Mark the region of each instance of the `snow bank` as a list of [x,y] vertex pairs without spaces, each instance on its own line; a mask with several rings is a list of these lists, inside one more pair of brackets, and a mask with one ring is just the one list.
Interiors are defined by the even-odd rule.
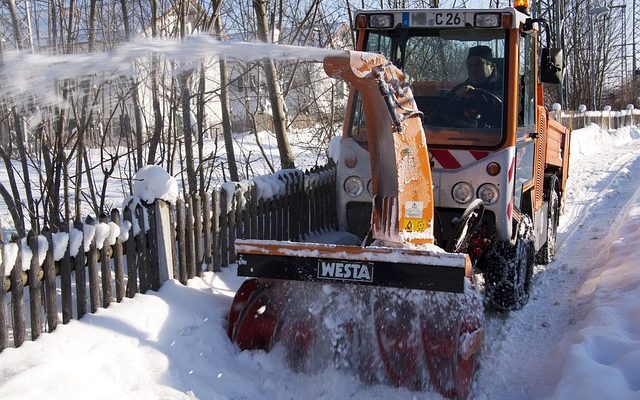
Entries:
[[618,230],[608,236],[604,249],[594,263],[593,271],[577,295],[577,321],[572,330],[565,334],[554,353],[567,355],[559,361],[563,367],[552,398],[557,399],[640,399],[640,270],[637,265],[640,257],[640,205],[640,191],[631,206],[621,220]]
[[571,142],[571,158],[578,158],[598,154],[610,147],[617,147],[622,146],[640,137],[640,131],[634,127],[625,127],[615,131],[608,131],[601,128],[595,124],[591,124],[584,128],[572,131]]

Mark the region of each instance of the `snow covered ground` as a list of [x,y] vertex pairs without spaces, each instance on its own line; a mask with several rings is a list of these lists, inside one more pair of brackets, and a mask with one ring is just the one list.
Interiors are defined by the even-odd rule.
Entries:
[[[640,399],[640,248],[640,185],[640,128],[606,132],[592,126],[573,132],[571,176],[559,233],[557,261],[545,266],[537,266],[531,301],[525,308],[507,316],[491,315],[488,319],[488,332],[471,398],[484,399]],[[174,281],[167,282],[158,292],[136,296],[43,335],[36,342],[27,342],[19,349],[7,349],[0,354],[0,399],[60,398],[185,399],[439,399],[439,394],[379,386],[367,387],[355,377],[342,372],[328,371],[307,375],[290,372],[279,353],[239,352],[225,335],[225,318],[234,292],[241,282],[230,268],[223,272],[194,279],[185,287]]]

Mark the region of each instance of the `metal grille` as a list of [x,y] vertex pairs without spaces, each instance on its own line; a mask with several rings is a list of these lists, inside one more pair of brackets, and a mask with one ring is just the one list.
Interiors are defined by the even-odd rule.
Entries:
[[547,126],[546,113],[543,107],[539,107],[539,112],[540,116],[538,130],[539,135],[538,138],[539,142],[537,148],[535,166],[535,199],[534,210],[540,207],[542,203],[543,190],[544,176],[545,156],[547,144],[546,135],[548,127]]

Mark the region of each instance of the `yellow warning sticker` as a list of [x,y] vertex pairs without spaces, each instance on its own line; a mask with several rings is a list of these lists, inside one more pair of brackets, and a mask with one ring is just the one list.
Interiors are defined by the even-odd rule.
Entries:
[[428,226],[427,221],[423,219],[418,219],[412,218],[410,219],[405,219],[404,224],[404,231],[409,232],[422,232],[426,230]]

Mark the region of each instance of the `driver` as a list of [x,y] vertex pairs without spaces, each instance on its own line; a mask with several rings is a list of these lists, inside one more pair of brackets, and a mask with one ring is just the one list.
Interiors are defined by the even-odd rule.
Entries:
[[454,117],[464,120],[465,125],[482,128],[493,127],[500,127],[501,120],[502,81],[497,72],[490,47],[482,45],[469,48],[466,64],[468,79],[454,87],[448,96],[449,100],[447,106]]

